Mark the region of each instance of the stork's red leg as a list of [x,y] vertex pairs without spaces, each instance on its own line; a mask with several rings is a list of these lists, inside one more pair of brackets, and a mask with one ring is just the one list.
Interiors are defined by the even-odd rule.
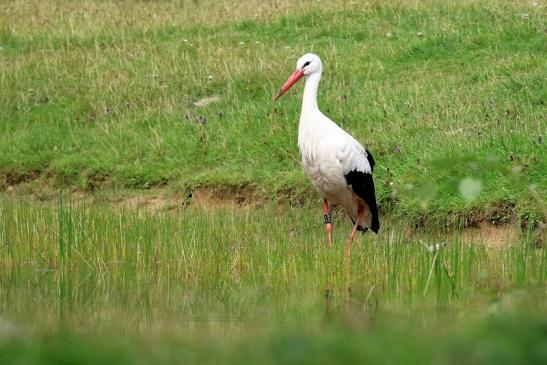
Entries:
[[332,234],[333,228],[332,221],[330,213],[330,208],[327,199],[324,199],[323,208],[325,222],[326,230],[328,238],[328,246],[331,247],[333,246],[333,241]]
[[352,243],[356,233],[359,226],[359,224],[364,214],[364,208],[360,205],[359,204],[357,219],[356,217],[355,224],[349,237],[348,240],[345,253],[346,257],[349,257],[350,255]]

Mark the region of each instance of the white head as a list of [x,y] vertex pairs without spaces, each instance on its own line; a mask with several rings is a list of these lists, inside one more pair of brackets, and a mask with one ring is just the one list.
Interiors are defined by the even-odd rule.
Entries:
[[308,76],[314,74],[321,74],[322,70],[322,64],[320,59],[316,54],[309,53],[302,56],[297,62],[296,69],[286,82],[283,85],[276,96],[275,95],[274,100],[278,99],[285,93],[299,80],[304,76]]
[[322,73],[322,64],[320,58],[316,55],[312,53],[304,54],[297,62],[296,67],[297,70],[301,70],[305,75],[310,75],[317,72]]

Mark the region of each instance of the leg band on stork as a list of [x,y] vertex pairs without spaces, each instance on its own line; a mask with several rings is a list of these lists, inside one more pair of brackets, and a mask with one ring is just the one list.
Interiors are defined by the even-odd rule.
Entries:
[[332,248],[333,242],[332,234],[333,228],[332,221],[330,213],[330,209],[328,201],[324,199],[323,209],[324,215],[324,220],[326,228],[327,235],[328,241],[328,246]]

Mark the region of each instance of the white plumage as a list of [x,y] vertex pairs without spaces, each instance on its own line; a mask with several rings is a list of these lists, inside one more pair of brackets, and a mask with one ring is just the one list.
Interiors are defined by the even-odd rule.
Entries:
[[372,176],[374,165],[374,160],[370,154],[361,144],[322,113],[317,106],[317,92],[322,70],[321,60],[315,54],[306,54],[298,60],[296,70],[282,87],[275,99],[276,100],[301,78],[305,76],[305,83],[301,113],[298,132],[298,144],[304,169],[311,182],[324,200],[325,222],[327,226],[329,245],[332,245],[332,225],[330,217],[330,204],[341,204],[348,212],[355,225],[349,238],[345,253],[349,255],[352,241],[356,231],[370,229],[377,232],[379,228],[379,222]]

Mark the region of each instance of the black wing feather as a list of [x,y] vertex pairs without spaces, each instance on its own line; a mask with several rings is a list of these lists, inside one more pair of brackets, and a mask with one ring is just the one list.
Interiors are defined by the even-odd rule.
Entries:
[[365,149],[366,155],[367,155],[367,159],[369,163],[371,168],[371,172],[373,172],[375,164],[375,161],[372,155],[369,151]]
[[[359,197],[363,199],[370,209],[371,215],[371,225],[370,229],[376,233],[378,233],[380,226],[379,217],[376,200],[374,184],[372,174],[356,170],[352,170],[345,175],[346,182]],[[372,171],[375,164],[372,154],[368,151],[366,151],[367,157]],[[366,231],[363,227],[359,227],[361,230]]]

